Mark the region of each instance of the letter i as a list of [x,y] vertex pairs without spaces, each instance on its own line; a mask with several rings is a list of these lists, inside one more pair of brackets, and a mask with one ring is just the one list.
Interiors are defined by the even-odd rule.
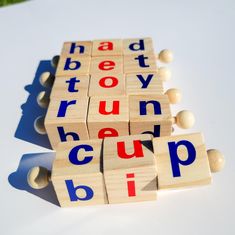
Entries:
[[[128,196],[131,197],[136,196],[135,185],[135,181],[133,180],[128,180],[127,183],[128,192]],[[134,173],[128,173],[127,175],[126,173],[126,178],[133,178],[135,177]]]

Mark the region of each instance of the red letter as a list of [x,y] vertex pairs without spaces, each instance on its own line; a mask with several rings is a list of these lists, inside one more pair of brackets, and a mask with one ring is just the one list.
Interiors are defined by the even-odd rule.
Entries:
[[[117,86],[118,82],[118,79],[116,77],[108,76],[106,77],[104,77],[100,79],[99,84],[100,86],[105,88],[109,88]],[[111,84],[106,84],[106,82],[109,78],[112,82]]]
[[113,70],[115,65],[115,62],[113,61],[109,61],[108,60],[100,62],[99,66],[98,66],[100,70]]
[[119,101],[113,101],[113,107],[111,111],[107,112],[105,106],[106,108],[106,101],[100,101],[99,106],[99,113],[104,115],[115,114],[113,115],[118,115],[119,113]]
[[120,158],[129,159],[135,156],[136,157],[144,157],[143,152],[142,145],[140,140],[135,140],[133,141],[134,145],[134,153],[132,154],[127,154],[125,150],[125,143],[124,141],[120,142],[117,142],[117,147],[118,155]]
[[[129,181],[127,181],[128,195],[130,197],[136,196],[135,185],[135,181],[133,180]],[[129,178],[133,178],[135,177],[134,173],[129,173],[125,175],[127,176],[125,177]]]
[[111,128],[104,128],[100,130],[98,134],[98,138],[101,139],[105,138],[106,137],[114,137],[119,136],[117,131],[115,129]]
[[109,50],[113,50],[113,43],[111,42],[101,42],[100,45],[102,45],[98,47],[98,50],[104,51]]

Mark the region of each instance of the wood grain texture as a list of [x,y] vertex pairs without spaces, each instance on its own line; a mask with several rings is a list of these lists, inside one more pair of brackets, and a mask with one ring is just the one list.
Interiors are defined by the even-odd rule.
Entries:
[[[86,141],[77,141],[62,143],[58,145],[58,148],[56,153],[56,157],[53,163],[52,174],[51,179],[59,201],[62,207],[90,205],[99,204],[103,204],[107,203],[107,199],[106,192],[102,170],[101,157],[101,152],[102,140],[88,140]],[[83,200],[71,201],[70,199],[67,187],[66,186],[65,180],[72,180],[75,187],[80,185],[84,185],[89,187],[93,190],[94,196],[89,200],[81,201]],[[92,156],[92,159],[89,163],[81,165],[76,165],[72,163],[69,159],[69,155],[72,149],[77,146],[81,146],[82,145],[88,145],[92,147],[93,151],[87,152],[83,150],[79,151],[77,155],[78,159],[81,161],[87,156]],[[77,190],[76,193],[77,196],[83,198],[86,196],[84,190]]]
[[[159,189],[171,189],[189,187],[197,186],[211,183],[211,174],[205,146],[204,141],[204,137],[200,132],[191,134],[163,137],[153,139],[154,152],[156,156],[158,172],[158,185]],[[180,169],[181,177],[174,177],[172,171],[172,166],[171,161],[168,144],[170,142],[178,142],[182,140],[186,140],[191,142],[195,148],[196,152],[196,157],[194,161],[189,165],[181,165]],[[186,147],[182,146],[177,149],[178,156],[183,162],[188,158],[188,152]]]
[[100,40],[94,40],[93,43],[92,53],[92,57],[97,56],[106,56],[115,55],[119,56],[123,55],[123,40],[119,39],[104,39]]
[[[154,95],[150,94],[148,95],[130,95],[129,98],[129,104],[130,110],[129,108],[130,116],[130,133],[131,135],[136,134],[140,134],[147,131],[148,132],[154,132],[154,126],[159,124],[160,128],[160,136],[167,136],[171,135],[172,127],[172,118],[169,101],[167,96],[165,95]],[[150,103],[149,102],[146,106],[146,115],[140,115],[140,104],[142,101],[147,102],[155,101],[159,102],[161,110],[161,114],[155,113],[154,110],[154,106]]]
[[[128,136],[109,138],[104,139],[104,174],[109,203],[114,203],[135,202],[140,201],[155,200],[157,195],[157,184],[156,180],[157,174],[155,159],[152,148],[151,135],[134,135],[132,136]],[[118,144],[118,142],[124,142],[125,146],[125,153],[130,155],[134,154],[132,158],[121,158],[119,154],[120,148],[121,148]],[[141,145],[137,147],[142,149],[143,156],[138,156],[133,153],[135,153],[134,141],[138,141]],[[130,195],[128,188],[128,181],[134,181],[135,187],[135,194]],[[135,177],[128,178],[128,174]]]

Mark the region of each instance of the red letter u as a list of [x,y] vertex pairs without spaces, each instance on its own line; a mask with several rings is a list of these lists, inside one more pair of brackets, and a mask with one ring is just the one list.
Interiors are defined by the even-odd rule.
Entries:
[[118,115],[119,113],[119,103],[121,102],[117,101],[113,101],[113,106],[111,111],[106,111],[106,101],[100,101],[99,106],[99,113],[105,115],[113,114]]

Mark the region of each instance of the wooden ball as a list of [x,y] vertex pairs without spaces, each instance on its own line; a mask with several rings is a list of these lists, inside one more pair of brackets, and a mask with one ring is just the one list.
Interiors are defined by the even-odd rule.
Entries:
[[51,63],[52,67],[56,68],[58,65],[60,57],[61,56],[57,55],[53,57],[51,61]]
[[50,101],[48,93],[46,91],[42,91],[38,94],[37,98],[37,102],[39,106],[43,108],[47,108],[49,104],[49,100]]
[[186,129],[190,128],[194,125],[195,121],[195,118],[192,112],[186,110],[182,110],[184,111],[180,111],[177,115],[176,118],[176,122],[177,126],[179,126],[181,128]]
[[207,150],[207,152],[210,168],[211,172],[218,172],[222,170],[225,164],[225,160],[223,154],[219,151],[215,149],[209,149],[211,150]]
[[45,119],[45,116],[39,116],[39,117],[35,119],[34,124],[34,128],[36,132],[43,135],[46,134],[46,131],[44,123]]
[[157,72],[157,76],[158,76],[160,80],[165,81],[166,81],[170,80],[171,76],[171,71],[165,67],[162,67],[158,68]]
[[54,82],[55,77],[54,76],[54,75],[49,72],[43,72],[40,77],[39,80],[41,85],[47,88],[51,88]]
[[182,95],[180,90],[175,88],[170,88],[172,89],[168,89],[165,93],[168,97],[170,103],[172,104],[176,104],[180,102],[182,98]]
[[164,63],[169,63],[173,61],[173,54],[171,50],[166,49],[162,50],[159,54],[159,56],[158,56],[160,61]]
[[33,188],[36,189],[40,189],[44,188],[49,184],[49,180],[50,174],[48,170],[46,168],[42,167],[34,167],[28,172],[27,177],[28,184]]

